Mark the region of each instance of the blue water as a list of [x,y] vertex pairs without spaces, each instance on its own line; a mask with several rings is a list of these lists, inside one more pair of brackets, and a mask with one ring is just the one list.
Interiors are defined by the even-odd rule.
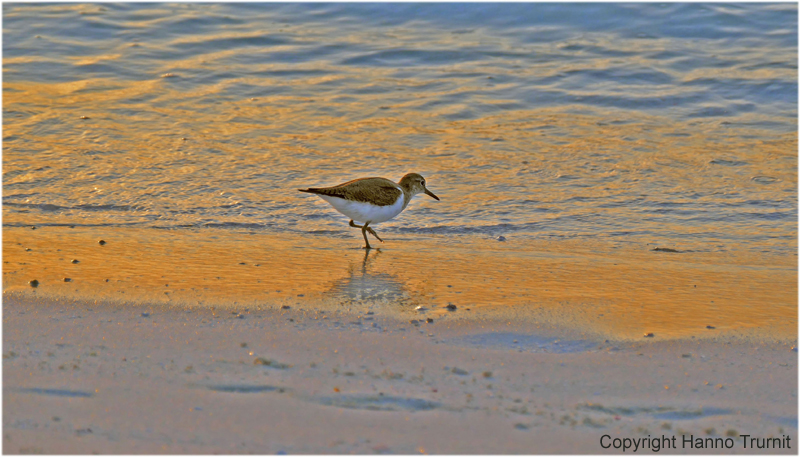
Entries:
[[345,219],[319,200],[296,192],[299,187],[334,185],[364,175],[398,179],[412,170],[423,174],[442,202],[417,197],[406,213],[380,227],[386,233],[441,237],[445,243],[454,236],[588,237],[699,250],[738,250],[796,255],[797,219],[797,4],[710,4],[451,4],[35,4],[3,4],[3,196],[5,225],[102,225],[182,229],[206,227],[352,236]]

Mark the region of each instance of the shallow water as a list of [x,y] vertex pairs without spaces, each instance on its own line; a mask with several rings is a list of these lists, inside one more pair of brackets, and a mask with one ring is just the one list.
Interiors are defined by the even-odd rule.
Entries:
[[409,213],[381,226],[381,231],[438,234],[444,243],[452,235],[576,236],[659,243],[696,249],[747,249],[792,255],[796,251],[797,189],[797,10],[794,4],[723,5],[679,4],[556,5],[432,4],[278,4],[148,4],[58,5],[4,4],[4,224],[69,224],[179,228],[189,226],[245,227],[261,230],[311,232],[350,237],[352,230],[325,203],[293,190],[300,187],[333,185],[363,175],[397,179],[410,170],[423,173],[442,203],[418,196]]
[[[384,239],[407,243],[423,239],[440,246],[447,271],[468,270],[490,241],[502,235],[516,248],[529,253],[543,242],[561,243],[566,256],[576,243],[607,252],[622,246],[646,252],[657,246],[681,251],[674,255],[719,254],[723,264],[777,266],[797,275],[797,5],[787,4],[3,4],[3,227],[92,227],[100,229],[137,229],[136,236],[163,228],[186,243],[199,237],[235,237],[245,233],[312,238],[311,246],[359,247],[360,234],[326,203],[295,188],[334,185],[363,175],[398,179],[411,170],[423,174],[441,202],[419,195],[402,215],[377,227]],[[344,277],[334,292],[345,296],[395,298],[391,268],[366,285]],[[762,282],[741,268],[729,276],[754,290],[796,291],[796,282]],[[312,256],[289,249],[287,264],[300,268],[318,263]],[[518,289],[519,302],[539,301],[541,292]],[[796,299],[767,301],[793,310],[796,322]],[[297,271],[289,267],[276,282],[297,280]],[[630,284],[634,277],[601,277]],[[509,263],[527,266],[524,254]]]

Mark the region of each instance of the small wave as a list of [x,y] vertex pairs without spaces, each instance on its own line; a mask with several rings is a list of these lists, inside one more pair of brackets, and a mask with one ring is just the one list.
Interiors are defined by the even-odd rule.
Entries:
[[744,161],[737,160],[717,159],[713,159],[708,163],[716,165],[733,166],[740,166],[747,165],[748,163]]
[[479,53],[459,51],[442,50],[391,49],[393,50],[381,51],[344,59],[340,64],[351,66],[393,66],[400,65],[409,66],[432,65],[450,65],[461,62],[480,60],[484,57]]
[[198,41],[194,40],[184,42],[172,43],[172,46],[183,51],[195,52],[202,53],[211,50],[215,52],[246,47],[254,47],[259,48],[291,44],[291,40],[281,37],[259,35],[257,36],[217,37],[211,37]]
[[757,183],[760,184],[772,184],[780,181],[779,179],[767,176],[756,176],[751,178],[752,181]]
[[4,205],[14,207],[19,207],[37,209],[48,212],[70,210],[97,211],[147,211],[148,209],[140,206],[122,205],[96,205],[86,204],[71,206],[64,206],[46,203],[40,204],[28,203],[4,202]]
[[273,224],[263,223],[251,223],[229,222],[209,222],[200,224],[202,227],[217,228],[249,229],[264,229],[273,226]]

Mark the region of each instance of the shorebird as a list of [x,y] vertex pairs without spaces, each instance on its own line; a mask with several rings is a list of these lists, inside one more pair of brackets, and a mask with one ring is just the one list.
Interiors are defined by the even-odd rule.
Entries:
[[[364,249],[372,249],[368,240],[367,231],[380,241],[383,242],[370,225],[390,220],[402,212],[415,194],[424,193],[439,201],[438,197],[426,188],[426,181],[422,176],[416,173],[408,173],[397,183],[385,178],[376,177],[356,179],[333,187],[319,188],[298,189],[299,191],[316,194],[332,205],[338,211],[351,219],[349,223],[350,227],[361,228],[366,245]],[[364,225],[356,225],[355,221],[362,222]]]

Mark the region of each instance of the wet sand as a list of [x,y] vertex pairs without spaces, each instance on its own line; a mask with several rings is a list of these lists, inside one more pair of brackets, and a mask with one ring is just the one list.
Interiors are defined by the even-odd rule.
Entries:
[[680,447],[684,435],[705,438],[735,438],[734,448],[713,451],[747,453],[740,436],[791,438],[792,448],[777,451],[796,454],[797,410],[797,354],[787,345],[746,342],[680,341],[646,343],[612,343],[562,339],[509,322],[486,319],[459,322],[445,317],[413,324],[382,313],[323,312],[311,306],[232,311],[150,305],[135,306],[67,300],[21,299],[7,292],[4,297],[3,399],[4,451],[12,453],[602,453],[601,438],[677,437],[678,452],[703,453]]
[[[689,250],[680,245],[646,245],[564,238],[531,239],[508,235],[506,242],[486,237],[404,235],[385,232],[382,249],[365,252],[359,231],[354,228],[349,237],[333,237],[328,234],[263,233],[259,231],[205,229],[185,230],[124,229],[104,227],[26,226],[3,228],[3,290],[28,297],[84,299],[118,303],[224,308],[234,310],[286,304],[326,310],[348,309],[357,313],[365,307],[405,319],[415,318],[417,305],[427,308],[426,315],[465,319],[487,316],[529,324],[532,328],[546,326],[603,340],[640,341],[645,333],[653,333],[656,339],[690,338],[751,337],[756,341],[797,342],[797,258],[782,255],[713,249]],[[455,314],[447,310],[448,303],[459,307]],[[29,286],[34,278],[40,283],[36,289]]]

